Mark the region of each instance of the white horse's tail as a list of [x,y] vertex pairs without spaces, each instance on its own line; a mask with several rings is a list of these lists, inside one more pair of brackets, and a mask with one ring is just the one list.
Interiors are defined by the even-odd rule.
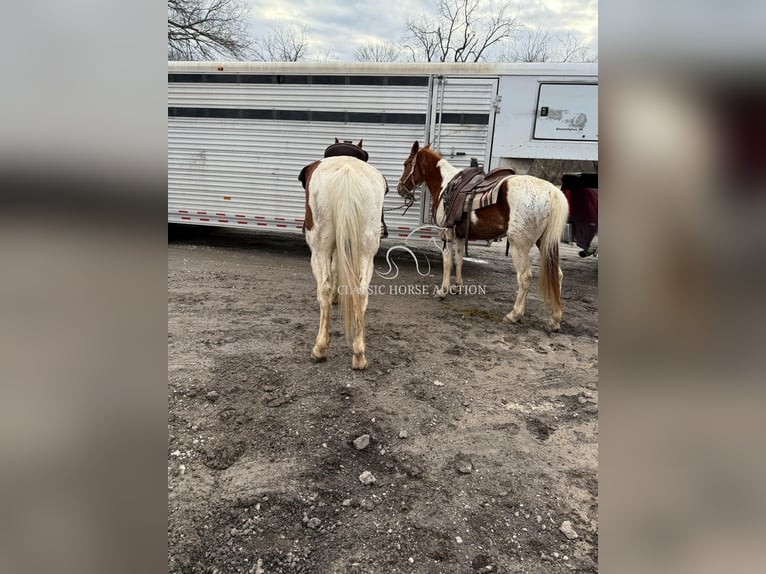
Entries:
[[560,296],[561,288],[559,270],[559,246],[568,217],[568,205],[565,195],[551,184],[551,211],[545,228],[539,242],[539,248],[541,256],[539,278],[539,284],[545,302],[557,309],[561,307]]
[[361,252],[364,239],[366,216],[363,193],[367,191],[363,186],[356,182],[350,166],[346,165],[341,167],[334,176],[335,180],[329,188],[334,192],[334,219],[336,239],[336,249],[338,280],[338,297],[340,314],[343,319],[345,336],[348,342],[352,342],[358,327],[354,317],[362,317],[363,295],[361,291],[362,273],[362,261]]

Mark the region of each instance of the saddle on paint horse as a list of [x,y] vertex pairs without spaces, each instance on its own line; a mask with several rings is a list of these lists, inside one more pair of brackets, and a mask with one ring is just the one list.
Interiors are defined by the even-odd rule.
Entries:
[[[366,163],[369,157],[368,152],[362,149],[363,139],[356,145],[349,141],[340,142],[336,137],[335,142],[326,148],[323,157],[326,158],[340,156],[347,156],[354,157]],[[319,163],[318,161],[304,167],[301,171],[298,178],[305,190],[312,171]],[[388,238],[387,227],[384,218],[383,212],[381,215],[381,227],[380,238]],[[388,186],[386,182],[386,195],[388,192]],[[305,230],[305,221],[304,223],[304,232]]]
[[[499,186],[500,182],[508,176],[515,175],[515,171],[510,168],[497,168],[487,173],[480,167],[470,167],[464,169],[449,181],[442,195],[442,201],[444,209],[444,221],[436,222],[442,227],[451,229],[462,220],[463,215],[497,203]],[[469,217],[466,228],[466,236],[468,236],[470,221]]]

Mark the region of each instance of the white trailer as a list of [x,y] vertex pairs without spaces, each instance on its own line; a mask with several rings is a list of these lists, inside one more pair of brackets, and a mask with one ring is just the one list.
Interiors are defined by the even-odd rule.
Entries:
[[[248,228],[300,233],[303,224],[305,195],[297,177],[302,167],[319,158],[334,138],[355,142],[362,138],[371,163],[385,175],[391,190],[384,203],[387,209],[402,204],[395,187],[413,141],[430,144],[456,166],[465,168],[474,157],[488,169],[510,165],[523,174],[535,158],[585,160],[598,160],[598,64],[354,64],[169,62],[168,79],[168,222]],[[386,218],[390,238],[404,237],[431,219],[428,197],[421,197],[406,214],[388,210]],[[423,229],[412,237],[429,238],[433,233]]]

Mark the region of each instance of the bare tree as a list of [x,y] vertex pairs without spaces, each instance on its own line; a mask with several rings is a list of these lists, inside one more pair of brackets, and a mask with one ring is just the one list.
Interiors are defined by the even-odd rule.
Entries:
[[246,18],[248,9],[245,0],[168,0],[168,60],[211,60],[225,58],[248,59],[251,44]]
[[561,62],[595,62],[599,59],[596,54],[590,52],[583,39],[569,32],[566,37],[558,41],[559,46],[558,53]]
[[291,22],[280,21],[273,25],[267,35],[256,43],[254,54],[254,59],[260,61],[294,62],[308,59],[309,51],[309,38],[310,28],[305,25],[301,25]]
[[419,21],[411,20],[407,22],[408,33],[405,39],[405,45],[414,61],[421,60],[447,62],[476,62],[486,59],[488,51],[496,44],[509,36],[518,27],[516,18],[509,16],[510,2],[506,2],[498,9],[481,10],[479,0],[435,0],[435,16],[423,16]]
[[359,47],[354,54],[354,60],[360,62],[394,62],[400,59],[402,52],[402,47],[392,42],[370,42]]
[[539,27],[534,29],[526,28],[512,40],[510,52],[501,54],[498,59],[501,61],[524,62],[549,62],[552,56],[552,40],[549,32]]
[[588,50],[584,40],[569,32],[564,38],[555,38],[549,31],[538,26],[534,28],[526,27],[512,39],[510,49],[498,55],[498,61],[503,62],[580,62],[595,61],[596,59]]

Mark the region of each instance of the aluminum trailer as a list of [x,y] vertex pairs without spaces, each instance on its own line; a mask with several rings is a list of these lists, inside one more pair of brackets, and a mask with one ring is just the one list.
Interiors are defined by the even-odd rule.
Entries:
[[[385,198],[386,209],[402,204],[395,187],[413,141],[430,144],[456,166],[466,167],[473,157],[487,169],[509,165],[523,174],[535,159],[598,160],[598,64],[403,64],[168,62],[168,222],[273,230],[300,234],[303,225],[305,196],[297,177],[302,167],[319,158],[333,139],[363,141],[371,162],[388,180],[391,191]],[[428,193],[423,191],[407,214],[392,210],[385,214],[390,238],[405,237],[430,219]],[[429,238],[433,230],[417,231],[412,237]]]

